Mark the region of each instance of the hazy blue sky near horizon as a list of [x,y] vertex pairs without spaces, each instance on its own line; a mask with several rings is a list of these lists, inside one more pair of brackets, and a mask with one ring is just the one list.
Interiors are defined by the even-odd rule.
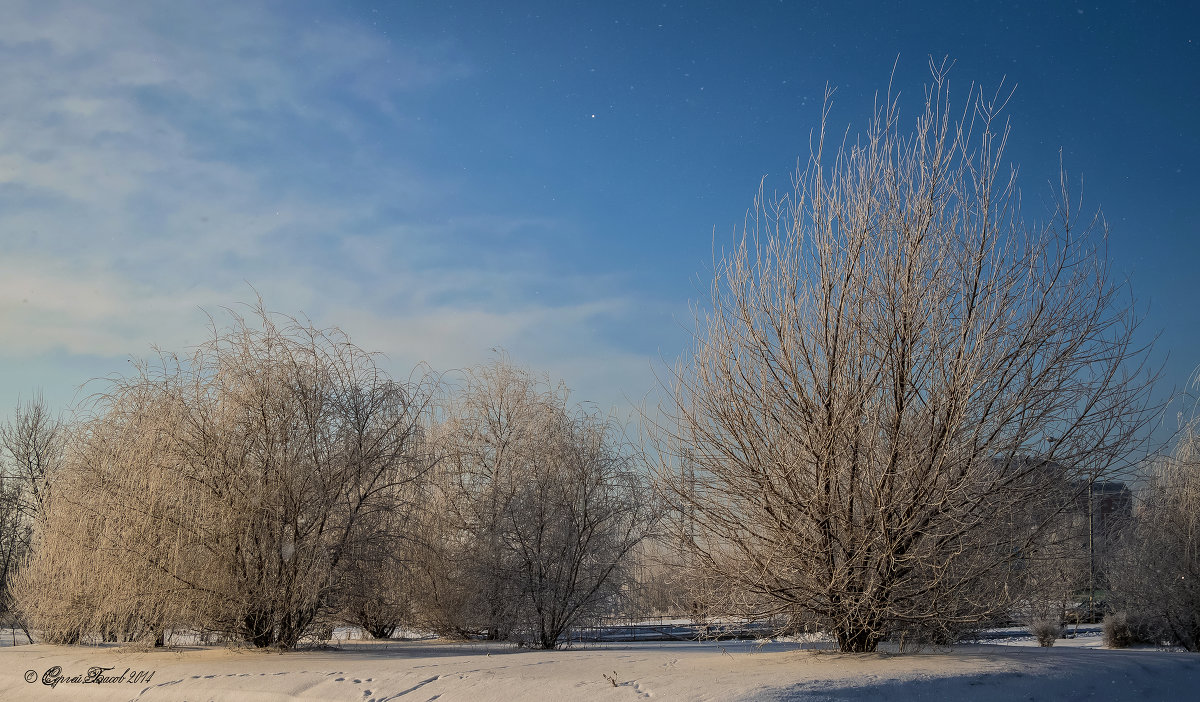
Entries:
[[1042,218],[1062,161],[1089,208],[1102,207],[1111,229],[1109,256],[1145,311],[1143,340],[1159,334],[1155,358],[1167,358],[1162,387],[1182,386],[1200,358],[1200,308],[1195,297],[1200,239],[1200,12],[1185,2],[726,2],[259,2],[73,2],[1,0],[0,25],[0,408],[40,387],[55,406],[66,407],[85,379],[128,370],[128,359],[202,342],[209,313],[261,293],[270,308],[341,326],[363,347],[384,352],[391,372],[404,375],[420,360],[443,370],[485,361],[501,346],[515,359],[567,381],[578,398],[619,406],[654,387],[651,363],[674,360],[688,346],[689,301],[706,301],[714,248],[731,241],[763,177],[768,189],[785,189],[798,160],[806,157],[826,85],[837,87],[830,123],[859,132],[892,75],[904,116],[916,117],[931,56],[954,59],[950,90],[964,101],[972,84],[1014,87],[1008,157],[1019,166],[1025,216]]

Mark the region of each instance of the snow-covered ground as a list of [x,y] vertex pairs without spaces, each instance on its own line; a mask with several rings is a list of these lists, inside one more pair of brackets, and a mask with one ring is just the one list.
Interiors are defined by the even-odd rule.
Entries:
[[[0,648],[0,700],[244,700],[248,702],[294,700],[412,701],[573,700],[846,700],[850,699],[1083,700],[1194,700],[1200,692],[1200,655],[1171,651],[1102,649],[1097,636],[1064,641],[1050,649],[1019,645],[974,644],[914,653],[837,654],[817,643],[779,642],[649,642],[591,645],[556,651],[521,650],[507,645],[429,641],[389,642],[346,642],[337,650],[308,650],[279,654],[240,649],[189,647],[167,651],[128,651],[114,646],[60,647],[37,644]],[[110,668],[100,675],[124,680],[91,685],[81,682],[94,667]],[[56,666],[63,679],[53,687],[43,683],[53,681]]]

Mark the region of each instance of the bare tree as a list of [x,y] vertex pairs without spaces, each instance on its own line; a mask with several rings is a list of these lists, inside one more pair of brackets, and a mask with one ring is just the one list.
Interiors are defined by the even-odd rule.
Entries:
[[0,613],[11,617],[14,613],[10,582],[29,553],[34,522],[40,513],[47,486],[62,459],[67,431],[63,422],[49,412],[40,393],[27,402],[18,402],[13,417],[0,425]]
[[1024,534],[992,529],[1014,509],[1061,479],[1043,466],[1061,464],[1070,476],[1086,478],[1125,467],[1146,423],[1143,350],[1133,343],[1136,320],[1121,286],[1113,282],[1103,248],[1104,232],[1099,217],[1081,227],[1065,188],[1049,224],[1028,227],[1020,218],[1014,175],[1000,166],[1008,128],[996,126],[1004,101],[973,91],[970,103],[957,113],[949,100],[944,67],[936,67],[912,132],[901,129],[897,101],[889,95],[860,141],[846,140],[831,160],[824,151],[826,111],[813,154],[788,195],[768,200],[760,190],[737,248],[717,260],[710,310],[698,316],[694,350],[675,369],[668,388],[672,398],[658,436],[662,454],[676,459],[662,470],[663,485],[688,528],[679,536],[726,587],[727,606],[809,610],[847,651],[871,651],[884,636],[908,628],[977,622],[1007,605],[994,581],[1047,526],[1035,523]]
[[[40,628],[64,628],[59,638],[70,641],[113,625],[126,635],[182,626],[217,630],[261,646],[292,647],[336,606],[337,594],[354,570],[353,558],[384,548],[394,511],[406,509],[405,488],[429,470],[423,430],[435,383],[427,376],[408,383],[394,382],[342,333],[266,312],[260,301],[250,322],[237,315],[188,357],[164,354],[156,365],[140,364],[133,376],[110,378],[108,391],[95,398],[93,418],[82,429],[49,499],[36,555],[19,588],[20,599]],[[82,600],[89,616],[60,611]]]
[[66,436],[66,429],[61,419],[51,415],[42,396],[39,392],[32,400],[18,404],[13,418],[0,425],[0,456],[3,456],[4,479],[16,481],[19,495],[18,509],[26,519],[33,519],[41,507],[48,480],[61,460]]
[[451,402],[441,434],[446,439],[446,459],[440,482],[447,496],[440,504],[447,506],[450,530],[442,538],[441,566],[429,591],[454,607],[453,627],[485,629],[490,637],[528,639],[545,648],[557,646],[570,627],[611,603],[623,581],[630,554],[651,526],[646,480],[635,455],[613,423],[591,410],[569,406],[565,387],[554,388],[502,360],[469,373],[465,389]]
[[6,618],[12,613],[12,602],[9,590],[9,581],[27,552],[32,526],[23,518],[19,509],[20,494],[18,481],[10,479],[5,473],[0,473],[0,615]]
[[38,515],[32,559],[14,581],[14,592],[25,615],[48,643],[76,643],[90,635],[106,638],[139,639],[156,636],[164,620],[182,621],[191,603],[180,598],[172,576],[186,573],[183,562],[165,573],[159,566],[178,544],[171,536],[173,518],[184,524],[198,504],[179,499],[179,473],[163,468],[169,448],[163,440],[172,417],[170,403],[154,401],[142,392],[111,406],[103,418],[80,423]]
[[[1037,537],[1023,539],[1024,548],[1020,558],[1013,563],[1010,574],[1003,581],[1017,601],[1011,614],[1031,626],[1039,622],[1050,622],[1057,626],[1068,619],[1068,611],[1077,603],[1080,592],[1086,592],[1089,584],[1088,519],[1086,501],[1089,497],[1086,490],[1079,496],[1080,487],[1061,483],[1056,491],[1051,482],[1042,494],[1034,495],[1011,511],[1016,515],[1010,527],[1019,530],[1008,538],[1018,537],[1037,531]],[[1080,618],[1077,610],[1076,621]]]
[[1193,651],[1200,651],[1200,420],[1193,419],[1179,436],[1173,454],[1155,465],[1141,494],[1141,504],[1133,520],[1133,527],[1114,558],[1112,580],[1113,605],[1128,618],[1127,629],[1139,632],[1139,637],[1171,642]]
[[414,600],[418,581],[416,570],[420,547],[419,525],[414,513],[426,507],[407,489],[405,497],[397,502],[397,508],[374,524],[379,531],[378,538],[357,540],[343,579],[344,585],[338,588],[336,600],[341,619],[360,628],[374,639],[390,639],[402,626],[415,624]]

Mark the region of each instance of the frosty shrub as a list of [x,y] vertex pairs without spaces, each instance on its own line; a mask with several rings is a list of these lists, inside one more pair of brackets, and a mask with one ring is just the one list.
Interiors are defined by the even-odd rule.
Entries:
[[630,557],[653,523],[646,478],[637,456],[613,422],[589,408],[568,403],[566,391],[502,360],[470,371],[462,389],[452,397],[437,432],[445,458],[433,478],[442,495],[425,514],[434,522],[422,606],[440,630],[461,635],[482,631],[490,638],[506,638],[552,649],[568,630],[583,619],[613,607],[629,575]]
[[32,623],[52,640],[68,642],[87,636],[162,640],[164,630],[179,627],[216,632],[260,646],[292,647],[330,614],[362,568],[355,561],[382,558],[403,526],[394,516],[408,512],[408,487],[429,469],[423,430],[435,386],[427,376],[408,382],[395,382],[341,332],[267,312],[259,302],[249,321],[238,315],[187,356],[164,354],[154,363],[139,363],[132,375],[112,377],[93,401],[91,417],[81,425],[45,502],[35,538],[34,557],[16,583],[16,595]]
[[1040,647],[1049,647],[1053,646],[1055,641],[1061,636],[1063,631],[1061,623],[1057,620],[1053,619],[1037,619],[1031,623],[1029,630],[1038,642]]
[[948,630],[1005,613],[1013,594],[1003,584],[1012,567],[1041,542],[1050,522],[1028,518],[1027,529],[998,528],[1029,502],[1060,494],[1063,509],[1077,496],[1061,489],[1130,466],[1149,421],[1142,349],[1133,342],[1137,321],[1125,288],[1109,270],[1101,218],[1080,220],[1064,182],[1057,209],[1044,224],[1028,225],[1021,219],[1014,172],[1001,159],[1008,131],[1000,114],[1006,99],[974,92],[964,109],[951,104],[944,67],[936,67],[916,121],[903,120],[896,99],[883,99],[864,136],[844,138],[835,154],[825,151],[823,123],[809,160],[786,195],[769,196],[761,189],[738,241],[716,261],[710,304],[697,315],[694,345],[666,381],[669,399],[657,432],[659,454],[668,459],[659,476],[681,525],[677,537],[724,588],[722,606],[752,608],[766,616],[800,605],[814,612],[844,651],[869,651],[896,629]]
[[1139,617],[1132,617],[1124,612],[1115,612],[1105,616],[1102,625],[1102,633],[1105,646],[1112,648],[1124,648],[1137,644],[1153,644],[1157,643],[1151,623]]

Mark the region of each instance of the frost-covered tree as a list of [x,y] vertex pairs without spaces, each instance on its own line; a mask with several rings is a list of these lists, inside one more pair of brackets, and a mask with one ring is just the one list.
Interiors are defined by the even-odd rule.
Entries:
[[12,418],[0,425],[0,462],[5,480],[12,482],[18,494],[17,508],[27,520],[35,518],[40,509],[50,479],[62,458],[68,430],[62,420],[52,415],[40,393],[32,399],[18,405]]
[[1129,629],[1139,631],[1139,637],[1172,642],[1193,651],[1200,651],[1200,420],[1194,420],[1182,431],[1171,457],[1156,463],[1140,496],[1140,504],[1134,516],[1132,529],[1114,558],[1111,579],[1113,606],[1128,617]]
[[372,357],[335,329],[322,330],[302,321],[269,313],[258,303],[249,320],[237,315],[188,356],[163,354],[156,364],[140,363],[132,375],[109,378],[107,389],[95,397],[91,419],[81,427],[45,505],[33,561],[20,578],[18,595],[33,624],[65,642],[108,630],[127,636],[155,635],[172,626],[214,630],[263,646],[292,647],[329,613],[356,570],[355,560],[387,547],[395,511],[405,509],[406,488],[429,469],[423,430],[434,388],[428,377],[398,383],[377,367]]
[[375,523],[380,532],[378,539],[357,541],[335,601],[341,619],[360,628],[373,638],[389,639],[404,626],[415,624],[414,606],[415,590],[419,582],[416,573],[417,557],[420,551],[417,512],[427,507],[413,490],[407,490],[404,499],[398,500],[397,508]]
[[[844,651],[871,651],[884,636],[909,628],[938,628],[983,620],[1008,605],[996,581],[1050,523],[1034,523],[1022,533],[996,528],[1012,510],[1058,486],[1126,467],[1146,423],[1145,387],[1130,301],[1106,262],[1101,221],[1079,221],[1065,188],[1057,210],[1045,225],[1027,225],[1020,216],[1014,173],[1001,165],[1008,130],[998,119],[1004,103],[975,92],[965,109],[950,103],[944,69],[936,67],[921,112],[910,128],[903,125],[897,101],[888,96],[861,138],[846,137],[833,155],[825,150],[824,127],[790,194],[770,199],[760,192],[737,246],[717,260],[710,307],[698,319],[694,345],[669,380],[670,399],[659,435],[661,452],[676,459],[661,472],[684,528],[680,536],[707,570],[726,584],[727,605],[782,612],[802,607],[833,634]],[[1043,467],[1061,465],[1066,477]]]
[[40,393],[27,402],[19,402],[12,417],[0,425],[0,615],[14,615],[10,583],[29,553],[34,522],[41,512],[48,481],[52,479],[62,458],[68,431],[62,420],[52,415]]
[[565,387],[554,387],[503,360],[471,371],[461,392],[452,398],[439,431],[446,459],[438,472],[446,509],[430,591],[445,628],[485,630],[492,638],[515,638],[549,648],[557,646],[565,633],[582,619],[611,606],[623,582],[630,555],[652,524],[646,481],[635,455],[611,420],[583,407],[570,405]]

